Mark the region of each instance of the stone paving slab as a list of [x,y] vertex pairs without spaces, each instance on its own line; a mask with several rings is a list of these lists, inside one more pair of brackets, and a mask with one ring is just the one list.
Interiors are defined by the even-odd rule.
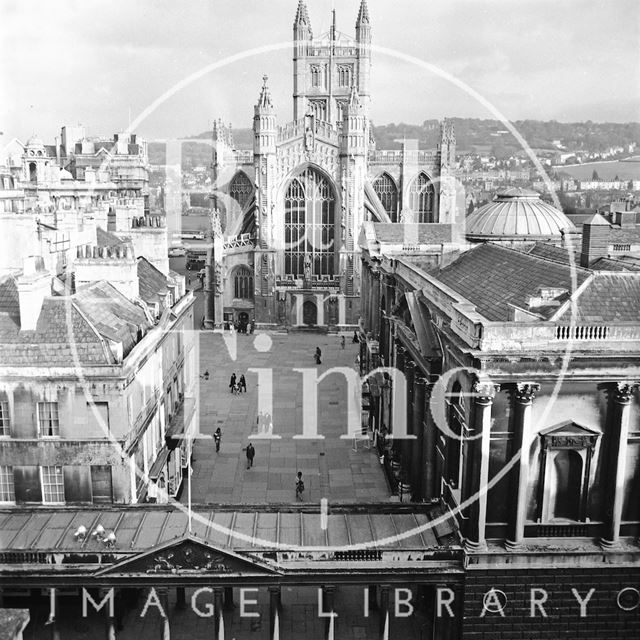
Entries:
[[[336,336],[305,334],[271,334],[237,335],[237,358],[232,360],[221,335],[202,332],[200,347],[200,372],[209,371],[210,380],[200,382],[201,405],[200,432],[211,436],[219,425],[223,432],[221,450],[216,454],[213,440],[200,440],[195,444],[192,483],[192,501],[202,503],[275,503],[295,501],[295,477],[298,470],[303,471],[306,501],[319,501],[323,497],[334,503],[389,501],[390,493],[376,454],[359,442],[355,451],[353,439],[341,438],[346,432],[347,389],[343,375],[329,374],[318,386],[318,432],[324,439],[293,439],[294,434],[301,435],[304,400],[302,396],[302,374],[292,369],[303,367],[317,370],[318,377],[332,366],[353,367],[359,346],[348,343],[343,351]],[[250,367],[273,369],[272,417],[274,434],[282,437],[277,441],[256,438],[258,406],[258,375]],[[235,396],[228,391],[229,378],[232,372],[246,374],[247,392]],[[248,470],[245,452],[249,440],[253,443],[256,453],[253,467]],[[322,349],[324,363],[318,367],[312,360],[316,345]],[[267,353],[257,350],[256,345],[270,339],[272,343]]]

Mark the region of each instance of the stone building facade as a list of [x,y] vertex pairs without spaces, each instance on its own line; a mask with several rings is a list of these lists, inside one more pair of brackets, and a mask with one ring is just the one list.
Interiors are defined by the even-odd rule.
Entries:
[[[640,325],[638,321],[640,273],[572,268],[567,251],[558,250],[550,259],[523,247],[519,250],[495,243],[479,244],[437,265],[421,256],[388,252],[383,242],[376,253],[363,242],[363,272],[367,274],[363,303],[364,336],[361,345],[362,374],[369,374],[369,417],[388,476],[404,500],[441,502],[456,516],[465,548],[464,613],[461,638],[528,637],[557,638],[574,628],[587,638],[629,637],[637,632],[640,508],[637,498],[640,479]],[[380,366],[397,367],[406,383],[405,389]],[[583,614],[572,588],[582,597],[592,596]],[[411,439],[393,439],[405,430]]]
[[[235,150],[230,129],[219,121],[214,128],[214,194],[224,235],[218,254],[217,321],[254,319],[259,328],[309,326],[336,329],[354,328],[360,316],[361,279],[358,238],[363,222],[453,223],[456,209],[455,185],[452,173],[455,151],[455,136],[450,123],[443,123],[441,145],[437,151],[420,150],[416,141],[407,141],[401,150],[376,150],[370,120],[371,22],[366,2],[362,1],[355,25],[355,39],[336,31],[335,17],[330,32],[314,38],[306,4],[300,1],[293,26],[293,121],[280,126],[266,77],[255,108],[253,150]],[[243,246],[237,240],[244,234],[252,240]]]

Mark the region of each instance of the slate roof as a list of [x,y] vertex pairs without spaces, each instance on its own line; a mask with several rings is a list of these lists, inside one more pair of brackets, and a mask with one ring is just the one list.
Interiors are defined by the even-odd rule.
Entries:
[[104,280],[81,288],[73,297],[78,307],[87,317],[100,334],[116,342],[122,342],[125,355],[131,350],[138,340],[140,331],[148,329],[151,325],[143,309],[129,300],[109,283]]
[[[441,270],[435,277],[475,305],[479,313],[491,321],[505,322],[510,320],[511,304],[527,310],[529,298],[537,295],[541,287],[546,287],[572,290],[571,279],[571,270],[569,266],[487,242],[464,253],[455,261]],[[590,271],[576,267],[577,285],[579,286],[589,277]],[[535,312],[549,318],[558,307],[544,309],[536,308]]]
[[9,275],[0,281],[0,350],[3,366],[41,366],[106,365],[115,363],[113,355],[100,336],[105,337],[117,342],[122,342],[125,356],[138,340],[140,333],[151,326],[143,310],[121,294],[108,282],[98,282],[85,287],[70,297],[45,297],[36,328],[29,331],[21,331],[18,296],[15,278]]
[[137,259],[137,273],[139,284],[139,292],[140,298],[149,304],[153,304],[157,302],[164,302],[166,296],[169,290],[166,276],[153,265],[144,256]]
[[381,243],[398,244],[406,243],[419,244],[437,244],[448,243],[452,241],[452,226],[448,224],[432,223],[413,223],[409,224],[405,223],[401,224],[395,223],[373,223],[374,228],[377,240]]
[[636,226],[635,228],[620,228],[614,226],[610,228],[609,235],[609,243],[624,244],[640,244],[640,226]]
[[[595,324],[621,322],[640,322],[640,274],[632,272],[624,273],[605,273],[601,272],[595,274],[588,286],[578,295],[577,304],[576,324]],[[569,307],[557,321],[561,323],[569,323],[572,311]]]
[[[547,243],[538,242],[526,252],[532,255],[564,264],[570,264],[569,256],[569,252],[567,248]],[[574,262],[579,265],[579,247],[574,245]]]
[[111,232],[107,231],[100,227],[96,227],[96,246],[101,247],[108,247],[121,245],[126,242]]
[[632,256],[622,256],[617,258],[600,258],[590,265],[590,269],[597,271],[613,271],[617,272],[624,271],[640,271],[640,258]]
[[69,366],[77,361],[83,364],[110,364],[112,359],[96,332],[68,298],[45,298],[36,328],[31,331],[20,331],[18,297],[15,279],[10,276],[0,282],[0,348],[3,366]]

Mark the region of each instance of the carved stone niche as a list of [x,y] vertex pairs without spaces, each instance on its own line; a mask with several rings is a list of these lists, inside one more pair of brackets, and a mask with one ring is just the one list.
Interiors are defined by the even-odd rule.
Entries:
[[601,433],[570,420],[544,429],[539,434],[541,450],[537,518],[538,522],[585,522],[586,518],[593,457],[595,448]]

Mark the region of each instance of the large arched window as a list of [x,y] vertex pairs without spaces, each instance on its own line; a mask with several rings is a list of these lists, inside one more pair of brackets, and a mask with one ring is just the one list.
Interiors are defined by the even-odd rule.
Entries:
[[312,168],[307,168],[299,175],[291,179],[285,191],[285,274],[303,278],[305,271],[305,262],[313,275],[320,276],[333,276],[335,264],[335,196],[328,179]]
[[414,221],[422,223],[430,222],[434,222],[434,207],[435,193],[433,185],[431,181],[425,173],[421,172],[411,185],[409,194],[410,198],[410,207],[414,214]]
[[384,173],[374,180],[373,186],[374,190],[381,202],[385,210],[389,216],[392,222],[397,222],[398,193],[395,183],[389,174]]
[[229,194],[239,205],[241,209],[243,209],[253,194],[254,189],[252,183],[243,171],[238,171],[229,184]]
[[251,271],[247,267],[243,266],[235,271],[234,284],[234,298],[243,299],[249,299],[253,298],[253,276]]

